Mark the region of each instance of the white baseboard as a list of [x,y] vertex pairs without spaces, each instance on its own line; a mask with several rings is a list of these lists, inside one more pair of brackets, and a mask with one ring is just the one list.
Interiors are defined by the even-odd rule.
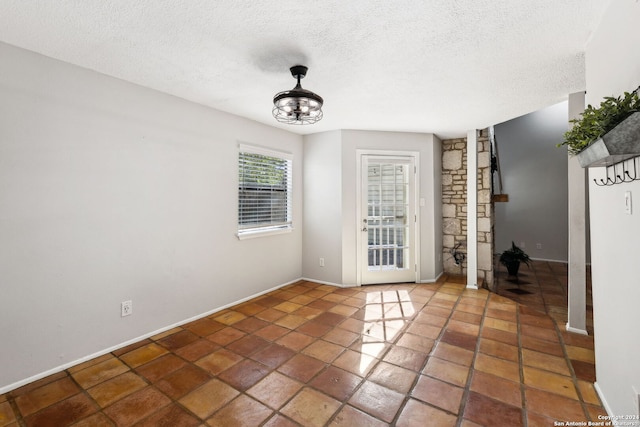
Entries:
[[426,284],[430,283],[434,283],[438,281],[440,277],[444,274],[444,272],[440,272],[436,277],[437,278],[433,279],[420,280],[418,283]]
[[350,285],[346,284],[341,284],[325,281],[310,278],[306,278],[304,277],[299,280],[303,280],[307,281],[321,284],[326,285],[342,288],[358,287],[359,286],[354,284]]
[[602,403],[604,408],[609,416],[613,414],[612,410],[605,397],[603,392],[600,387],[597,381],[594,384],[594,388],[600,399]]
[[154,336],[171,329],[211,315],[215,313],[268,293],[286,286],[306,279],[299,278],[291,281],[271,288],[222,306],[175,323],[116,345],[64,364],[8,385],[0,387],[0,394],[3,394],[56,373],[60,372],[77,365],[101,356],[134,343]]
[[571,327],[568,322],[566,325],[566,331],[569,332],[578,334],[583,335],[589,335],[587,330]]
[[[360,287],[360,285],[356,284],[343,284],[325,281],[315,279],[311,278],[303,277],[299,280],[303,280],[320,284],[333,286],[341,288],[345,288]],[[433,283],[437,282],[440,277],[445,273],[441,271],[435,279],[431,279],[416,281],[416,283],[423,284]]]
[[568,264],[568,261],[566,260],[558,260],[542,258],[537,258],[531,257],[531,260],[536,261],[554,262],[557,263]]

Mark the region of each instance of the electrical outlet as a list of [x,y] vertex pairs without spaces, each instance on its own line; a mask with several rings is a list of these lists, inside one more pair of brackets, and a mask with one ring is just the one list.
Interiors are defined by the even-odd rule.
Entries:
[[319,258],[319,265],[320,267],[324,267],[325,265],[325,259],[323,258]]
[[536,249],[540,249],[538,250],[542,249],[542,244],[540,243],[536,243]]
[[121,304],[121,317],[123,317],[128,316],[132,314],[132,301],[130,300],[126,300],[128,301],[123,301]]

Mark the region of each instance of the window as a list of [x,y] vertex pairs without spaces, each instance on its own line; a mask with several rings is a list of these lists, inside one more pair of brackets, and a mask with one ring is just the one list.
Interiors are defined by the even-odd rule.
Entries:
[[292,187],[292,156],[289,154],[247,145],[241,144],[239,148],[238,164],[239,169],[238,210],[238,237],[243,238],[272,233],[286,232],[292,229],[291,199]]

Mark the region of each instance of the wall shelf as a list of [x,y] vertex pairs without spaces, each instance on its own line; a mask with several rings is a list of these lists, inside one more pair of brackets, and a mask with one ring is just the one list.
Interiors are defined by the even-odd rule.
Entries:
[[587,147],[582,151],[576,155],[580,164],[583,168],[600,167],[608,167],[640,155],[640,112],[635,112],[602,137]]

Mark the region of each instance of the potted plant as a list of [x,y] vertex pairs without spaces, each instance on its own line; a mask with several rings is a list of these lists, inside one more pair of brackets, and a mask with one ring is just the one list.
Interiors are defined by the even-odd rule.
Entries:
[[564,134],[564,141],[559,146],[567,145],[570,153],[577,156],[582,167],[597,166],[607,166],[640,154],[640,98],[638,94],[640,87],[631,93],[625,92],[623,96],[615,97],[606,97],[597,109],[590,104],[581,115],[581,118],[572,120],[573,126],[569,131]]
[[528,267],[530,262],[530,258],[522,249],[517,246],[512,241],[512,247],[508,249],[501,253],[499,259],[500,263],[504,265],[507,269],[509,275],[517,277],[520,265],[521,262],[525,263]]

